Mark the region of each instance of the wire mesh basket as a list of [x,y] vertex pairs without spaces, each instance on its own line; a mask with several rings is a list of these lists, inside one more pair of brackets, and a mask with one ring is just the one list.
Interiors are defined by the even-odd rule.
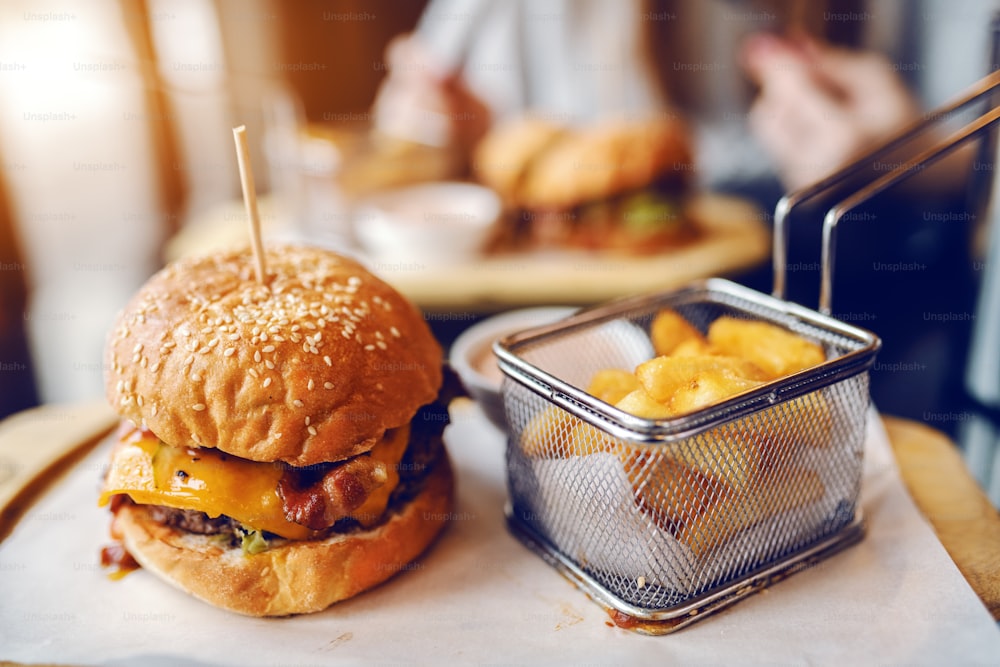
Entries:
[[[771,297],[722,279],[710,279],[671,293],[625,299],[579,312],[556,323],[516,333],[493,344],[504,377],[502,392],[510,436],[507,449],[508,525],[519,538],[609,611],[618,625],[654,635],[672,632],[810,565],[863,537],[864,527],[858,506],[870,396],[868,376],[881,342],[874,334],[830,317],[836,229],[849,211],[975,138],[992,133],[1000,120],[1000,72],[993,73],[881,146],[818,183],[783,197],[774,216],[774,288]],[[708,407],[670,418],[644,419],[614,407],[585,391],[596,372],[610,368],[631,369],[655,355],[651,332],[655,316],[665,308],[676,311],[703,333],[722,316],[762,321],[785,329],[823,347],[824,362],[752,388]],[[784,301],[789,213],[795,205],[851,184],[862,171],[913,142],[921,151],[843,197],[824,216],[819,311]],[[987,107],[977,118],[929,147],[917,140],[967,107],[981,103]]]
[[[860,537],[863,529],[857,509],[869,398],[867,377],[879,344],[876,336],[828,317],[720,279],[712,279],[672,293],[622,300],[581,312],[552,325],[523,332],[499,341],[494,348],[505,377],[502,389],[510,433],[508,449],[509,522],[515,533],[609,610],[619,624],[655,634],[669,632],[735,600],[831,550]],[[774,323],[822,346],[827,360],[818,366],[763,385],[718,404],[672,419],[652,420],[635,417],[585,392],[593,374],[607,368],[632,368],[655,355],[649,330],[656,314],[669,307],[703,331],[722,315]]]

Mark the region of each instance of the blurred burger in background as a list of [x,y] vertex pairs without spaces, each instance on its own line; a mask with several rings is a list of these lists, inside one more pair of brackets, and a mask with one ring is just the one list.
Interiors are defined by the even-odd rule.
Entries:
[[541,117],[526,115],[497,125],[476,145],[472,165],[475,178],[499,192],[513,213],[499,244],[521,248],[559,247],[605,250],[639,254],[654,252],[687,243],[698,235],[697,224],[684,212],[685,197],[689,191],[693,167],[693,154],[688,129],[675,115],[654,115],[638,118],[613,117],[585,126],[565,126]]

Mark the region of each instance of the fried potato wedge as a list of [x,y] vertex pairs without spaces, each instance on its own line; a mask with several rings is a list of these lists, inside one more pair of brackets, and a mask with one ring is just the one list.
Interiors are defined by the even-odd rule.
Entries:
[[607,403],[614,405],[627,395],[639,387],[639,382],[635,375],[632,371],[621,369],[603,369],[594,374],[586,390],[590,394]]
[[738,533],[784,512],[807,505],[820,499],[825,492],[825,487],[817,474],[810,470],[791,471],[797,478],[793,485],[773,473],[764,476],[729,502],[715,502],[705,511],[685,523],[676,534],[677,539],[686,544],[696,556],[701,557],[729,540]]
[[642,387],[638,388],[628,394],[615,404],[616,407],[625,412],[644,419],[665,419],[675,415],[673,409],[668,405],[657,400],[648,393]]
[[668,355],[673,353],[677,347],[684,343],[693,341],[702,343],[706,342],[704,335],[677,312],[670,309],[664,309],[658,312],[651,324],[650,336],[656,355]]
[[686,357],[661,356],[640,364],[635,372],[640,384],[649,396],[668,407],[670,414],[677,415],[710,405],[742,392],[761,385],[767,378],[754,363],[734,357],[703,355]]
[[825,360],[824,350],[819,345],[792,332],[770,323],[723,316],[713,321],[709,328],[707,336],[709,343],[723,354],[743,358],[755,364],[765,372],[769,381],[818,365]]

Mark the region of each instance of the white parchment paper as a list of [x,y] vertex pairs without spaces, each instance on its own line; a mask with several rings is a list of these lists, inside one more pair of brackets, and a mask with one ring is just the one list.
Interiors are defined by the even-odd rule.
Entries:
[[606,613],[509,535],[504,524],[504,436],[487,422],[474,403],[456,402],[446,440],[458,472],[458,497],[450,529],[421,560],[379,588],[318,614],[284,619],[250,619],[218,610],[185,595],[141,570],[112,582],[98,565],[99,548],[108,542],[108,512],[96,506],[98,479],[109,448],[102,444],[38,501],[0,547],[0,659],[87,665],[237,665],[241,667],[349,664],[844,664],[995,664],[1000,652],[1000,630],[964,580],[903,490],[881,423],[875,418],[869,430],[862,506],[868,521],[868,535],[861,543],[722,612],[673,635],[650,638],[611,626]]

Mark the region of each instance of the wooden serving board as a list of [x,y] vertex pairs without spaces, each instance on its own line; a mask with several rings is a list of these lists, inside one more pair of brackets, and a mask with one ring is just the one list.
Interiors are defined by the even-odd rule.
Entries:
[[[490,255],[442,265],[418,260],[403,262],[380,262],[355,249],[354,253],[376,273],[424,309],[441,311],[454,310],[490,312],[508,307],[536,305],[588,305],[627,295],[674,289],[698,279],[731,275],[758,266],[769,259],[771,252],[771,237],[767,214],[745,199],[705,192],[693,198],[687,206],[688,213],[699,221],[703,234],[686,245],[649,255],[625,255],[602,252],[558,250]],[[168,260],[248,244],[241,203],[233,202],[212,211],[187,226],[167,244]],[[260,205],[265,242],[268,238],[322,242],[321,238],[312,239],[292,225],[280,201],[262,198]]]
[[904,484],[921,513],[927,520],[956,565],[994,617],[1000,621],[1000,514],[992,505],[966,467],[954,443],[941,432],[918,422],[890,417],[882,417]]
[[120,419],[102,399],[88,402],[63,405],[49,405],[20,412],[0,422],[0,542],[4,539],[25,511],[43,490],[53,483],[68,466],[114,428]]

